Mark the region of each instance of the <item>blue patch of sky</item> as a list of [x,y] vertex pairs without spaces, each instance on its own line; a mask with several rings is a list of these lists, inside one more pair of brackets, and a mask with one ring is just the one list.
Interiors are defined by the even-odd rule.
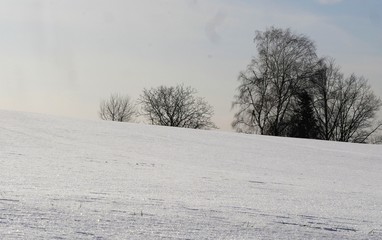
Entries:
[[[378,55],[382,54],[382,0],[344,0],[340,2],[331,4],[322,4],[317,0],[298,0],[290,1],[277,0],[268,2],[273,6],[279,8],[292,9],[324,17],[332,24],[342,29],[351,35],[359,41],[364,43],[366,48],[361,51],[367,51],[368,54],[374,54]],[[244,0],[245,2],[249,2],[248,0]],[[289,27],[293,29],[293,25]]]

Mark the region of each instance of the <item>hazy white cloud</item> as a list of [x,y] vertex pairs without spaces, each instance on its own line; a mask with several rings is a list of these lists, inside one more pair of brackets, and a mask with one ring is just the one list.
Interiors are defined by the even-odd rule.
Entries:
[[317,0],[318,2],[318,3],[322,4],[327,5],[337,4],[343,1],[344,0]]
[[221,38],[221,37],[218,33],[217,29],[223,24],[225,19],[226,19],[226,14],[222,13],[223,12],[219,12],[207,23],[206,28],[206,33],[210,41],[215,44],[220,42]]

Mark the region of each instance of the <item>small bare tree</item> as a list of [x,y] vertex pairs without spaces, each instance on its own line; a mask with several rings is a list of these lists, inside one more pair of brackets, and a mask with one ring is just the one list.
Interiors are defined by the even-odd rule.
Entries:
[[182,85],[177,85],[179,86],[173,87],[162,86],[155,88],[145,89],[138,100],[142,107],[142,115],[148,119],[152,124],[157,125],[180,127],[184,128],[207,129],[216,128],[215,124],[210,120],[213,115],[213,108],[202,98],[193,96],[197,93],[196,90],[190,87],[185,87]]
[[127,122],[131,121],[133,116],[135,113],[135,108],[133,104],[128,96],[121,96],[120,94],[114,93],[116,94],[111,94],[110,98],[106,100],[102,100],[100,104],[100,108],[99,115],[101,119],[106,120],[112,121]]
[[370,135],[377,131],[381,125],[380,123],[375,126],[375,117],[382,105],[381,100],[375,96],[366,79],[362,77],[359,77],[354,74],[347,78],[344,82],[339,95],[339,120],[335,136],[337,141],[365,143]]
[[335,65],[333,60],[324,60],[320,62],[321,67],[311,80],[313,84],[311,89],[314,97],[314,107],[318,121],[319,127],[320,138],[327,140],[364,143],[374,133],[382,126],[382,124],[375,122],[376,114],[382,106],[382,101],[375,96],[366,79],[353,74],[346,79],[339,71],[339,67]]

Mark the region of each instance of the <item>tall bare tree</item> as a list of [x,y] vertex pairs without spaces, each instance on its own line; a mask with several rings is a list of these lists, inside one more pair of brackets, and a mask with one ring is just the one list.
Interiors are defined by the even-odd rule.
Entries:
[[197,93],[195,89],[181,85],[178,86],[172,87],[161,86],[156,88],[145,89],[139,99],[139,102],[142,107],[142,115],[148,119],[151,124],[178,127],[200,129],[207,129],[216,128],[215,124],[210,120],[213,115],[213,108],[202,98],[193,95]]
[[323,59],[320,63],[320,68],[311,80],[313,84],[312,89],[314,100],[314,107],[319,126],[320,139],[350,142],[366,142],[368,138],[382,126],[381,123],[375,123],[375,117],[382,105],[381,100],[376,97],[366,79],[353,74],[346,79],[340,72],[339,67],[335,65],[334,60]]
[[339,88],[344,84],[340,84],[344,81],[344,77],[340,70],[340,69],[335,63],[333,59],[320,59],[319,63],[318,63],[316,72],[311,78],[312,87],[309,89],[314,97],[314,108],[316,117],[318,121],[319,134],[319,138],[326,140],[330,140],[336,138],[334,137],[336,126],[338,125],[339,119]]
[[100,108],[99,115],[101,119],[106,120],[112,121],[127,122],[131,121],[135,113],[135,109],[134,105],[128,96],[123,96],[119,94],[115,93],[114,93],[106,100],[102,100],[100,104]]
[[263,32],[257,31],[254,41],[256,45],[258,53],[257,57],[253,58],[245,71],[240,73],[238,80],[240,84],[238,88],[238,92],[233,103],[233,107],[239,108],[232,125],[237,131],[250,132],[279,136],[284,135],[287,128],[287,123],[289,119],[295,93],[305,83],[312,73],[317,60],[315,44],[306,36],[293,33],[290,29],[281,29],[272,27]]

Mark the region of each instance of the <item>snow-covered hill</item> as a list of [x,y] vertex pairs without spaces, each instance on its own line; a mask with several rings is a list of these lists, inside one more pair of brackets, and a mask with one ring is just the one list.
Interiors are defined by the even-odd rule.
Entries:
[[27,113],[0,111],[0,239],[382,239],[382,146],[354,144],[248,135],[213,131],[204,131],[113,122],[77,120]]

